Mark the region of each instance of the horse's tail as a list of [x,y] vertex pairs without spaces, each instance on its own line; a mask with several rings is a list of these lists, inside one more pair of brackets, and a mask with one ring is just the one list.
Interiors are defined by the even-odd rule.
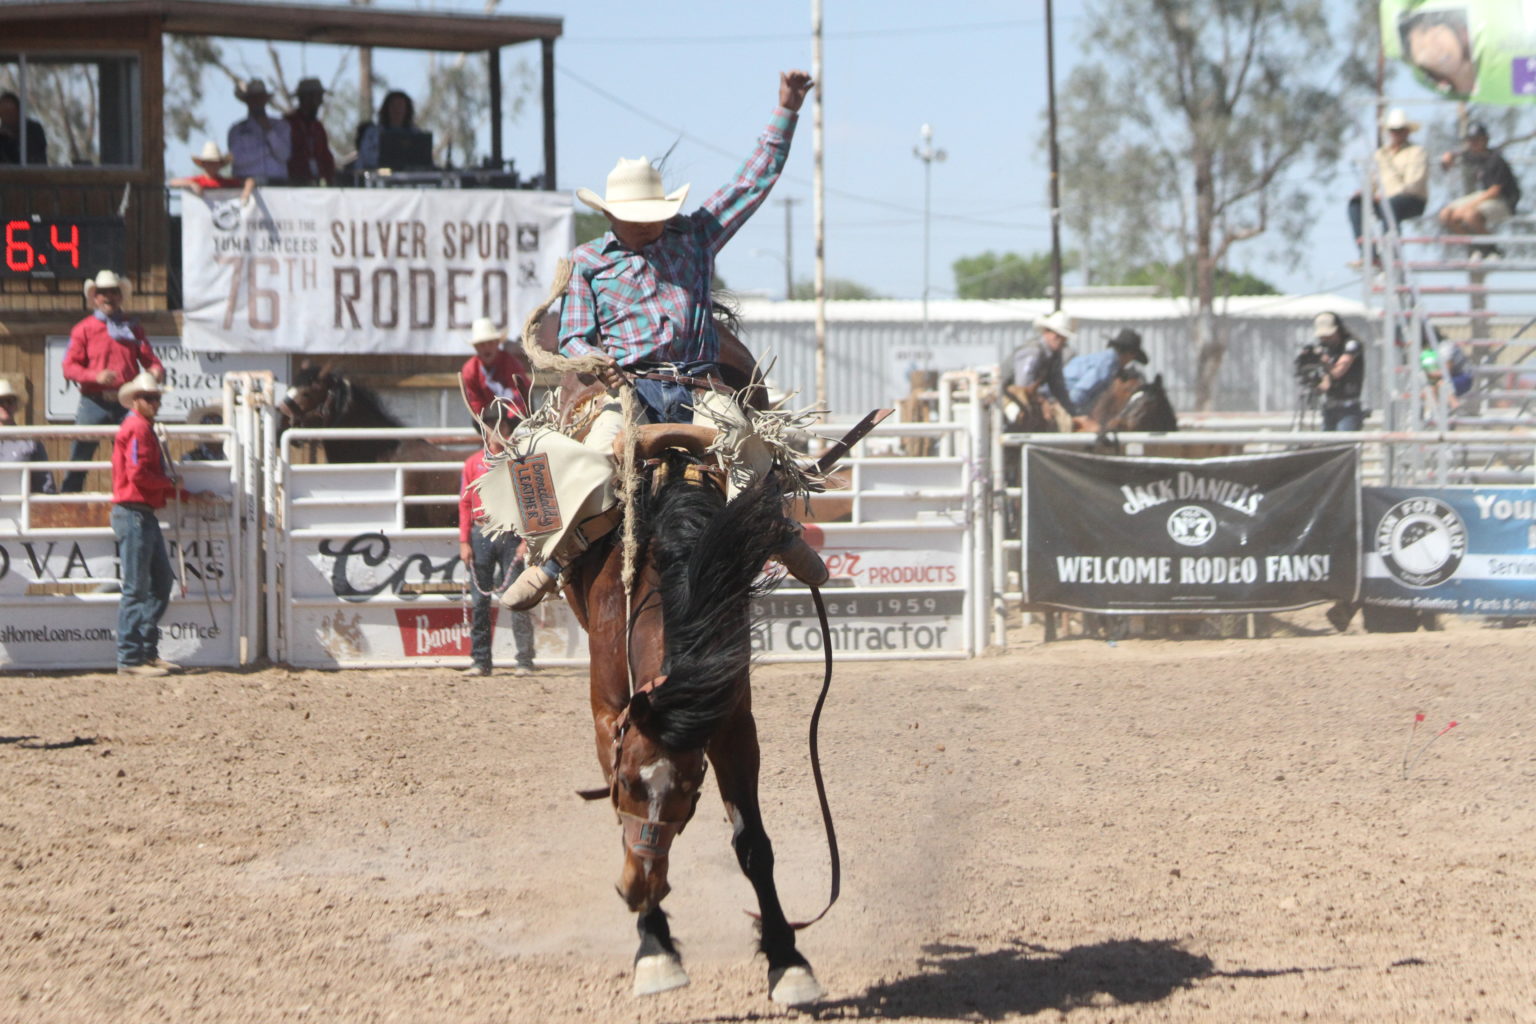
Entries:
[[688,480],[674,458],[668,482],[654,501],[650,520],[652,557],[660,570],[667,684],[652,692],[651,715],[659,741],[672,750],[702,747],[739,701],[751,659],[750,602],[777,581],[757,582],[768,559],[789,539],[792,528],[784,517],[778,483],[771,473],[727,503],[713,483]]

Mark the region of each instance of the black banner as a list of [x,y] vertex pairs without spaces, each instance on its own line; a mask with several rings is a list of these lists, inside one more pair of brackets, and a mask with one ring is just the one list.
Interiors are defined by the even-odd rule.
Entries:
[[1356,597],[1359,578],[1359,513],[1358,450],[1353,446],[1264,455],[1192,460],[1095,456],[1030,446],[1024,487],[1026,602],[1108,613],[1273,611]]

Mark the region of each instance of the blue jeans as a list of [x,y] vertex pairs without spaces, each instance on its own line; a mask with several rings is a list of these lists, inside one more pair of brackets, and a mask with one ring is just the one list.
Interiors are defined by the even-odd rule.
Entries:
[[117,543],[120,568],[121,592],[117,630],[117,661],[120,666],[146,664],[158,659],[159,622],[167,610],[173,584],[172,571],[160,524],[152,509],[114,504],[111,510],[111,524]]
[[[644,406],[650,423],[692,423],[692,390],[684,384],[642,378],[635,381],[636,394]],[[675,372],[683,376],[698,377],[718,375],[719,365],[711,361],[697,361],[662,367],[649,364],[639,365],[628,369],[655,369],[664,372]]]
[[[81,394],[75,420],[76,425],[120,425],[127,415],[127,409],[114,401],[92,395]],[[89,461],[94,458],[99,443],[95,440],[80,439],[74,442],[69,456],[70,461],[79,462]],[[64,479],[60,493],[77,493],[83,491],[87,474],[86,470],[71,470]]]
[[[478,525],[471,530],[471,544],[475,586],[473,596],[471,631],[472,657],[474,664],[488,668],[492,665],[492,634],[491,607],[495,591],[502,589],[523,570],[523,561],[515,558],[519,538],[509,532],[494,538],[487,537]],[[532,668],[535,656],[533,627],[529,612],[508,612],[517,652],[516,663],[519,667]]]
[[1364,414],[1361,403],[1357,400],[1337,403],[1324,403],[1323,410],[1323,431],[1359,431],[1363,429]]
[[[1386,204],[1390,206],[1394,222],[1401,226],[1404,221],[1419,217],[1426,209],[1426,200],[1417,196],[1402,194],[1388,197]],[[1348,214],[1354,237],[1358,239],[1363,236],[1362,198],[1358,195],[1351,198],[1348,205]],[[1386,218],[1381,201],[1379,201],[1374,204],[1378,220],[1386,224]]]

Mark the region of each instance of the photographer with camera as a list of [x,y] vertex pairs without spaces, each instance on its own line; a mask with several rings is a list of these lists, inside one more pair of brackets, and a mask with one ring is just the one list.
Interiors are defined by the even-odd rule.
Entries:
[[1364,413],[1361,403],[1364,379],[1364,350],[1360,342],[1350,334],[1337,314],[1325,311],[1316,317],[1314,323],[1315,344],[1307,346],[1296,360],[1297,380],[1305,388],[1310,388],[1322,399],[1323,431],[1358,431],[1363,429]]

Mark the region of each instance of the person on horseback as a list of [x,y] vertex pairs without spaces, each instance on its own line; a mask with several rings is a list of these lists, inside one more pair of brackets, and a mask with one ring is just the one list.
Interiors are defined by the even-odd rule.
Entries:
[[[664,194],[660,174],[647,158],[620,159],[608,176],[605,197],[581,188],[576,196],[609,219],[610,231],[572,252],[573,274],[563,300],[558,340],[560,354],[570,357],[599,356],[602,362],[596,375],[610,392],[581,444],[607,456],[625,424],[617,389],[633,386],[645,421],[656,423],[702,423],[727,433],[737,456],[731,471],[732,493],[769,468],[769,460],[732,396],[719,391],[721,343],[711,311],[715,256],[764,201],[785,165],[799,109],[814,83],[807,72],[795,70],[780,74],[778,105],[755,148],[737,174],[691,215],[679,216],[689,185]],[[576,531],[577,516],[556,532],[529,536],[529,566],[502,596],[500,603],[516,611],[531,608],[559,586],[561,571],[610,523],[589,515]],[[819,556],[798,534],[778,555],[791,574],[808,585],[821,585],[829,575]]]
[[[1039,401],[1045,405],[1047,417],[1055,420],[1059,432],[1071,432],[1078,408],[1073,402],[1063,375],[1063,355],[1066,344],[1073,336],[1070,319],[1064,311],[1058,310],[1036,320],[1035,325],[1042,334],[1038,343],[1021,347],[1014,355],[1012,387],[1023,393],[1015,396],[1032,404]],[[1039,394],[1042,386],[1050,391],[1052,402],[1048,402]]]
[[1147,364],[1148,358],[1143,348],[1140,333],[1126,327],[1118,332],[1104,351],[1076,356],[1067,363],[1063,371],[1063,377],[1072,406],[1086,413],[1092,410],[1099,397],[1118,375],[1134,363]]

